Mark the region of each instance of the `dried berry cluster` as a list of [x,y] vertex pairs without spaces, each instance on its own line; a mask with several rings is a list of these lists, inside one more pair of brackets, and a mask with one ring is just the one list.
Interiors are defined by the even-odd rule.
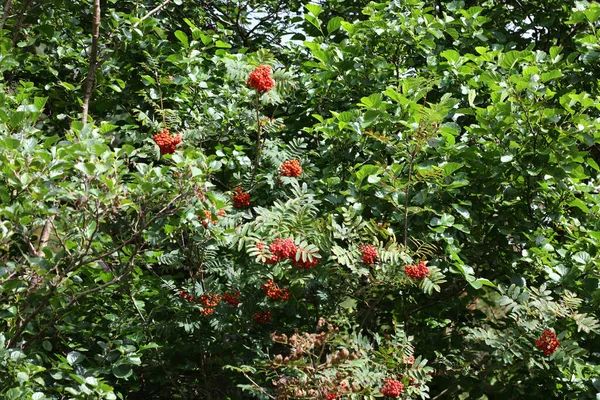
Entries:
[[359,248],[362,253],[362,260],[365,264],[370,265],[374,264],[378,256],[377,251],[375,247],[371,245],[363,245]]
[[[260,252],[257,257],[264,257],[264,264],[274,264],[281,260],[290,259],[292,264],[299,269],[308,269],[316,266],[319,259],[313,256],[311,260],[308,256],[308,251],[300,247],[296,246],[292,238],[280,239],[282,238],[277,238],[274,242],[269,245],[270,255],[268,257],[263,254],[264,243],[260,242],[256,244],[256,247]],[[301,252],[300,257],[296,258],[298,252]]]
[[267,296],[273,300],[277,300],[288,301],[290,294],[288,288],[282,288],[284,289],[279,288],[277,284],[272,280],[268,280],[266,285],[261,283],[261,285]]
[[399,397],[403,390],[404,386],[400,381],[389,378],[384,381],[384,387],[379,390],[385,396],[394,398]]
[[267,323],[272,321],[272,315],[271,311],[268,311],[264,312],[258,312],[254,314],[253,319],[255,322],[260,323]]
[[159,133],[153,136],[154,140],[159,147],[162,154],[174,154],[177,144],[182,142],[181,136],[179,134],[175,136],[171,136],[168,129],[164,129]]
[[280,176],[291,177],[296,177],[296,178],[302,174],[302,167],[297,159],[291,159],[293,160],[286,161],[280,166],[279,171]]
[[417,266],[411,265],[407,265],[405,268],[405,273],[412,279],[416,279],[421,280],[425,278],[429,273],[429,270],[427,266],[425,261],[420,261]]
[[234,307],[237,307],[240,302],[240,291],[238,290],[235,294],[231,293],[226,293],[222,295],[222,301],[225,302]]
[[541,337],[536,340],[536,346],[541,350],[548,356],[553,354],[556,350],[560,343],[556,337],[556,333],[549,329],[543,331]]
[[234,207],[239,208],[241,208],[246,207],[250,205],[250,193],[242,191],[241,187],[238,186],[235,190],[235,194],[233,195],[232,200]]
[[247,86],[255,89],[259,92],[267,92],[275,86],[275,83],[271,76],[272,72],[271,68],[265,65],[261,65],[255,69],[251,72],[247,81]]

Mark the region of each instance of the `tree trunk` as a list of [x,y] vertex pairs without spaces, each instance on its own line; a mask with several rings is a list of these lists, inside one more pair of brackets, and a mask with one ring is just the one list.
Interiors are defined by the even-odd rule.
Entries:
[[92,43],[88,73],[85,81],[82,114],[82,121],[85,125],[87,121],[90,101],[95,81],[95,75],[98,65],[97,59],[98,55],[99,32],[101,17],[100,0],[94,0],[92,28]]

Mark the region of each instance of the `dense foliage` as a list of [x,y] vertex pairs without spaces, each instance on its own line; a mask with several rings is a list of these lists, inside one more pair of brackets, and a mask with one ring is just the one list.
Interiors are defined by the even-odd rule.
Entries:
[[600,4],[583,0],[393,0],[382,2],[252,0],[248,1],[54,0],[5,0],[0,23],[0,394],[6,399],[292,399],[435,398],[479,399],[598,398],[600,394],[600,100]]

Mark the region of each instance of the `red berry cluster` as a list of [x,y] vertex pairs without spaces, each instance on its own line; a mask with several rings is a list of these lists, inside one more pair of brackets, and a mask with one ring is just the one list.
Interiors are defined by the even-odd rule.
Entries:
[[[318,263],[319,259],[313,257],[311,261],[307,258],[304,262],[301,257],[299,260],[292,259],[292,263],[296,268],[301,269],[309,269],[316,266]],[[299,249],[303,252],[304,252],[304,249]]]
[[399,396],[402,392],[404,387],[402,383],[400,381],[392,379],[387,379],[386,378],[384,387],[380,389],[380,392],[385,396],[394,398],[399,397]]
[[221,296],[217,294],[203,294],[197,299],[189,294],[187,291],[180,291],[179,296],[188,301],[193,302],[197,302],[201,304],[206,308],[200,309],[200,314],[204,316],[208,316],[214,313],[214,307],[216,307],[221,299]]
[[543,331],[541,337],[536,340],[536,345],[539,349],[543,351],[546,356],[552,355],[556,350],[560,343],[556,337],[556,333],[549,329]]
[[[264,260],[264,263],[267,264],[276,264],[279,260],[279,258],[277,256],[273,255]],[[262,252],[264,248],[264,243],[262,242],[260,242],[256,244],[256,248],[262,253]]]
[[280,176],[291,177],[296,177],[296,178],[302,174],[302,167],[297,159],[291,159],[293,160],[286,161],[280,166],[279,171]]
[[212,219],[212,215],[211,211],[207,210],[203,210],[202,213],[204,214],[204,218],[200,215],[197,217],[202,220],[202,225],[206,228],[208,227],[211,222],[214,225],[216,225],[217,221]]
[[325,397],[326,400],[336,400],[338,399],[337,394],[336,392],[333,392],[326,394]]
[[277,238],[270,246],[270,250],[272,255],[278,259],[295,258],[296,253],[298,248],[294,243],[293,239],[289,238],[285,239]]
[[177,144],[182,142],[181,136],[179,134],[175,136],[171,136],[168,129],[164,129],[158,134],[154,135],[154,140],[159,147],[162,154],[174,154]]
[[241,208],[246,207],[250,205],[250,193],[241,191],[243,190],[239,186],[235,189],[235,193],[233,196],[232,200],[234,207],[239,208]]
[[254,314],[253,319],[255,322],[260,323],[267,323],[272,321],[272,315],[271,311],[266,311],[268,312],[259,312]]
[[362,260],[365,264],[370,265],[374,264],[378,256],[377,251],[375,247],[371,245],[361,245],[360,249],[362,253]]
[[259,92],[267,92],[275,86],[275,83],[271,76],[272,72],[270,67],[265,65],[261,65],[255,69],[251,72],[247,81],[247,86],[251,87],[255,89]]
[[268,280],[266,285],[264,284],[260,284],[268,297],[274,300],[278,300],[287,301],[290,295],[288,288],[281,289],[273,280]]
[[414,364],[415,360],[414,356],[410,356],[408,357],[404,357],[403,359],[403,363],[407,365],[412,366]]
[[429,270],[424,261],[420,261],[417,266],[411,265],[407,265],[405,268],[405,273],[412,279],[417,279],[421,280],[425,278],[429,273]]
[[[298,251],[308,253],[306,250],[300,247],[296,246],[292,238],[283,239],[277,238],[269,247],[271,256],[266,258],[263,262],[266,264],[274,264],[285,259],[290,259],[292,264],[299,269],[308,269],[316,266],[319,259],[313,256],[311,261],[307,256],[304,262],[301,257],[296,261],[296,255]],[[261,242],[256,244],[256,248],[261,252],[260,257],[264,248],[264,243]]]
[[222,295],[222,301],[225,302],[234,307],[237,307],[240,302],[240,291],[238,290],[235,294],[231,293],[226,293]]

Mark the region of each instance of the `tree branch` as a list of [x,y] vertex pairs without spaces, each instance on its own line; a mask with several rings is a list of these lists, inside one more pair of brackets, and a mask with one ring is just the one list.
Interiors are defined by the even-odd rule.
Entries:
[[82,111],[82,122],[85,124],[88,118],[89,105],[95,81],[95,75],[98,65],[97,59],[98,53],[99,32],[101,17],[100,0],[94,0],[92,27],[92,43],[88,73],[85,81],[83,102]]
[[161,4],[150,11],[145,15],[137,22],[133,24],[133,28],[135,28],[142,22],[154,14],[158,12],[163,8],[169,3],[173,0],[166,0],[161,3]]
[[8,0],[5,4],[4,11],[2,17],[2,18],[0,21],[0,30],[3,29],[5,23],[8,18],[9,13],[12,6],[13,0]]

